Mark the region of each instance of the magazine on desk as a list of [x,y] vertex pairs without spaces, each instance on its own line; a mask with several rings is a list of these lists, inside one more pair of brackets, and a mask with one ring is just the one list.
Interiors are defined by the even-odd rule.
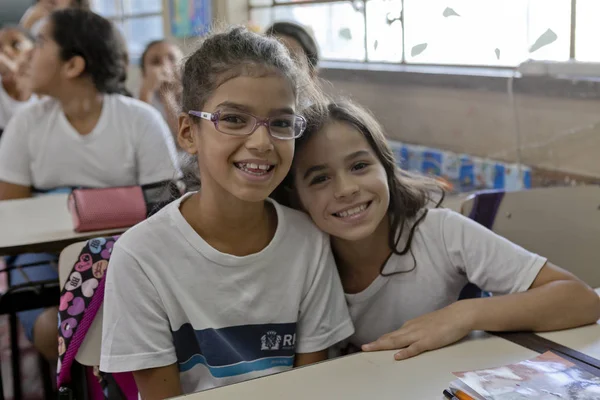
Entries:
[[516,363],[489,369],[475,371],[455,372],[454,374],[458,379],[452,382],[448,390],[443,393],[445,397],[452,400],[581,400],[600,400],[600,378],[580,368],[571,362],[551,352],[547,352],[535,358]]

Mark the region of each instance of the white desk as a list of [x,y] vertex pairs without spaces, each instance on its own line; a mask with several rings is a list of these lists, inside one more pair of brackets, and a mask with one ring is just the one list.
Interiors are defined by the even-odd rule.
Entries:
[[[538,335],[562,345],[573,349],[596,359],[600,360],[600,319],[596,324],[579,328],[562,331],[546,333],[539,333]],[[600,287],[596,291],[600,296]]]
[[537,356],[537,353],[503,339],[480,332],[472,334],[472,339],[410,359],[398,362],[393,359],[394,351],[371,353],[360,353],[266,377],[189,395],[183,397],[190,400],[218,400],[242,398],[249,400],[290,399],[343,399],[347,400],[380,399],[442,399],[442,392],[455,377],[450,372],[486,368],[520,361]]
[[28,252],[58,252],[71,243],[99,236],[106,236],[121,233],[126,229],[80,233],[74,233],[72,219],[67,207],[68,194],[52,194],[39,197],[16,200],[0,201],[0,255],[16,255]]

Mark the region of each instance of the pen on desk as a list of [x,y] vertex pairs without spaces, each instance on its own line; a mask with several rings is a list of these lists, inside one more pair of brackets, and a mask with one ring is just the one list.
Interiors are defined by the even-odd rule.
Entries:
[[447,390],[444,390],[443,393],[444,397],[449,400],[459,400],[459,399]]
[[452,394],[459,400],[475,400],[474,398],[464,392],[460,390],[452,390]]

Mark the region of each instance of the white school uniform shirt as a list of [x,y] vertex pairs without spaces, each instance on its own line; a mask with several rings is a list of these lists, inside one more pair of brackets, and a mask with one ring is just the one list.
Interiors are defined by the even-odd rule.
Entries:
[[[5,129],[14,114],[20,109],[35,101],[37,97],[33,94],[28,101],[19,101],[9,96],[4,87],[0,81],[0,130]],[[1,75],[0,80],[1,82]]]
[[127,231],[116,243],[112,253],[106,280],[100,370],[108,372],[124,372],[165,366],[178,363],[183,393],[188,393],[233,383],[290,369],[293,365],[295,353],[308,353],[324,350],[350,336],[353,330],[327,236],[316,228],[307,216],[269,200],[276,210],[278,220],[276,232],[270,243],[258,253],[241,257],[222,253],[212,247],[199,236],[183,217],[179,209],[182,198],[168,205],[152,217]]
[[48,98],[36,102],[20,110],[9,123],[0,141],[0,181],[43,189],[51,189],[65,187],[110,187],[148,184],[173,179],[178,176],[174,142],[168,127],[158,112],[150,106],[138,100],[116,94],[106,94],[104,98],[100,118],[91,132],[86,135],[79,134],[68,121],[58,101]]
[[[384,275],[401,271],[410,271],[387,277],[380,275],[361,293],[345,295],[356,332],[350,339],[336,348],[343,352],[351,352],[387,333],[397,330],[407,321],[448,306],[456,301],[462,289],[470,281],[482,289],[498,295],[527,291],[547,260],[516,245],[468,218],[447,209],[431,209],[426,217],[416,229],[411,246],[411,252],[401,256],[393,254],[384,267]],[[404,248],[405,234],[399,247]]]

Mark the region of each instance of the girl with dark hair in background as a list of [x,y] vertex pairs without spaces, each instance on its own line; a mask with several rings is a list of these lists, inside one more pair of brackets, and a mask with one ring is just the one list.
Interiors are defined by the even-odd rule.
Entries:
[[[298,140],[292,173],[278,190],[279,196],[309,214],[320,229],[331,235],[331,243],[356,332],[348,341],[346,350],[356,348],[366,351],[398,349],[395,358],[399,360],[454,343],[474,330],[497,331],[542,331],[566,329],[595,322],[600,318],[600,299],[590,287],[571,274],[499,236],[475,222],[450,210],[431,207],[436,192],[442,191],[437,181],[399,170],[380,124],[367,111],[349,102],[332,102],[311,107],[306,113],[308,122],[305,134]],[[492,297],[457,300],[462,289],[469,282],[493,293]]]
[[319,54],[318,47],[314,38],[303,26],[290,22],[277,22],[266,29],[265,34],[277,37],[288,49],[290,52],[301,64],[306,65],[312,77],[317,75],[319,59]]
[[[51,13],[38,35],[30,66],[30,82],[33,92],[46,97],[22,109],[14,116],[6,128],[0,143],[0,200],[30,197],[34,188],[46,191],[58,188],[85,187],[98,188],[149,184],[173,179],[176,174],[174,143],[167,125],[155,109],[141,101],[124,96],[125,91],[123,78],[127,67],[124,59],[121,38],[111,22],[89,11],[77,9],[65,9]],[[47,359],[57,359],[57,310],[29,310],[18,315],[29,337]],[[32,281],[58,278],[56,270],[50,265],[22,269]],[[54,255],[21,255],[14,261],[15,265],[56,260]],[[13,283],[25,283],[23,276],[18,272],[10,276]]]
[[183,58],[183,53],[179,47],[165,39],[150,42],[142,54],[140,65],[142,74],[142,81],[140,92],[139,99],[153,106],[160,111],[164,118],[167,122],[174,136],[177,134],[178,124],[179,105],[181,101],[182,89],[181,82],[180,63]]
[[25,30],[20,27],[14,26],[8,26],[0,30],[0,135],[16,111],[20,108],[28,104],[33,98],[31,90],[28,83],[27,74],[27,67],[29,62],[29,58],[34,45],[33,39]]

